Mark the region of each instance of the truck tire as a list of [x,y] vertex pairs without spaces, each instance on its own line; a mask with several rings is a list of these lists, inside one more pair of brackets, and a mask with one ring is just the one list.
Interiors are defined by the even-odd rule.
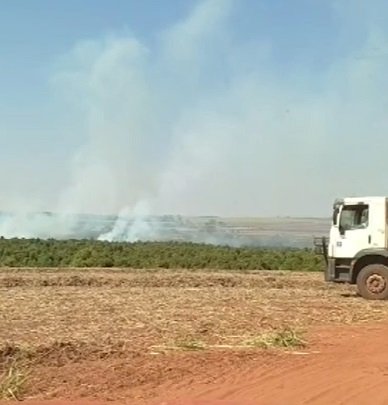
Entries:
[[357,285],[360,295],[364,298],[370,300],[388,300],[388,267],[384,265],[380,264],[372,264],[366,266],[362,268],[357,277]]

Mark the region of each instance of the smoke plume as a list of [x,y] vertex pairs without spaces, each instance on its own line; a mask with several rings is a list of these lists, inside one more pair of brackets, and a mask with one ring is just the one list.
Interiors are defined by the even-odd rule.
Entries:
[[[105,240],[154,240],[160,238],[160,225],[145,219],[152,215],[178,215],[262,216],[291,215],[301,216],[330,215],[331,202],[335,197],[353,194],[383,194],[388,192],[388,186],[383,173],[388,124],[385,107],[388,103],[388,85],[386,74],[388,66],[387,29],[372,11],[366,12],[361,5],[349,11],[345,1],[334,1],[328,5],[330,12],[339,22],[338,52],[314,69],[308,55],[298,54],[282,68],[275,64],[276,46],[265,36],[244,37],[235,32],[233,19],[241,3],[231,0],[205,0],[198,3],[186,17],[159,33],[148,42],[129,32],[118,32],[98,38],[80,41],[65,55],[59,58],[51,83],[54,93],[63,99],[65,116],[74,123],[76,135],[84,141],[69,164],[68,183],[60,192],[54,210],[65,215],[59,225],[68,233],[76,226],[68,218],[75,213],[88,213],[118,215],[115,225],[98,236]],[[361,32],[359,42],[349,41],[349,35]],[[8,220],[6,229],[21,230],[20,222],[12,227]],[[29,234],[41,233],[35,223]],[[385,10],[384,2],[377,2]]]

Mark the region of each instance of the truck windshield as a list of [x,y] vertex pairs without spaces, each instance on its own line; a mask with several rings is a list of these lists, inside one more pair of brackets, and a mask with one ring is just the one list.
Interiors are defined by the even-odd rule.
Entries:
[[343,208],[341,213],[340,226],[343,230],[362,229],[368,227],[368,205],[360,204],[355,205],[345,205]]

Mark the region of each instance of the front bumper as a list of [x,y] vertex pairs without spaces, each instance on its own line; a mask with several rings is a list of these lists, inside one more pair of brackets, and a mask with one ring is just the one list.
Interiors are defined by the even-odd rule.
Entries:
[[346,262],[343,260],[338,260],[329,257],[328,260],[327,265],[325,269],[324,276],[325,281],[329,282],[344,283],[352,283],[352,274],[353,268],[352,263]]

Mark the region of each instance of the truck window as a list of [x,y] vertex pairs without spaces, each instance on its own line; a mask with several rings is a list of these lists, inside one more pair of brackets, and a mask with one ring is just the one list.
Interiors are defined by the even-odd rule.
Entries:
[[343,230],[362,229],[368,227],[368,205],[359,204],[357,205],[345,205],[343,208],[341,213],[340,226]]

